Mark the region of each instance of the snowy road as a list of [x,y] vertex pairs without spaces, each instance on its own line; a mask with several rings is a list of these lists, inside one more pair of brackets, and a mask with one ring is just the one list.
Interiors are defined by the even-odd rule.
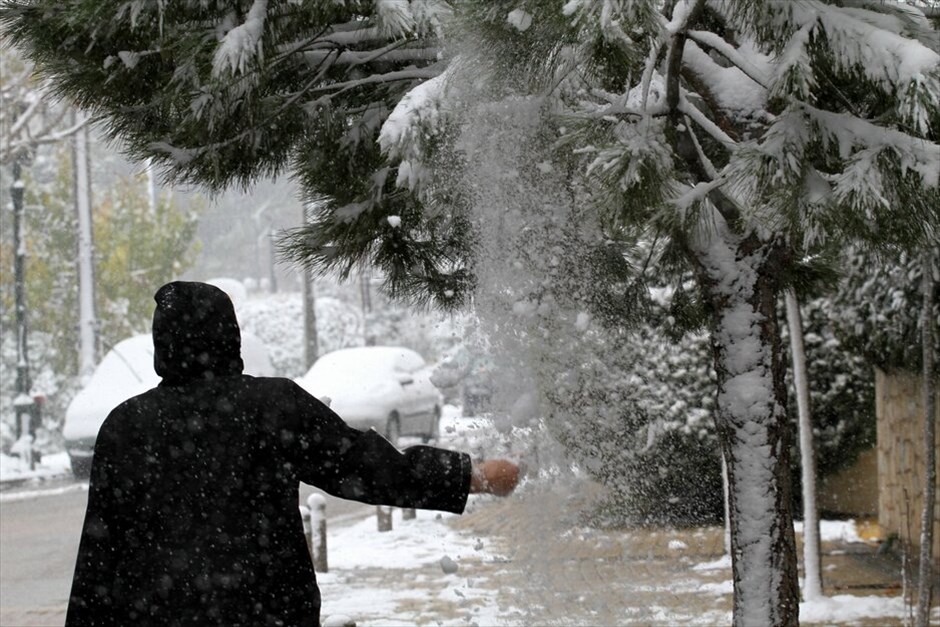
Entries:
[[[44,484],[40,488],[25,486],[0,493],[0,610],[0,627],[63,626],[67,602],[87,497],[87,486],[68,479]],[[338,528],[374,513],[374,508],[327,496],[328,524]],[[301,485],[301,501],[305,501],[312,488]]]

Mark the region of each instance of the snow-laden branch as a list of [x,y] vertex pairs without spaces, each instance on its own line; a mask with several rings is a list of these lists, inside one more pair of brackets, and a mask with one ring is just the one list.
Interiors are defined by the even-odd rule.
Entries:
[[916,172],[927,187],[936,188],[940,179],[940,144],[912,136],[897,130],[886,128],[848,114],[826,111],[804,103],[797,103],[795,109],[804,112],[814,123],[826,145],[833,141],[842,159],[848,159],[857,151],[871,151],[875,154],[885,150],[892,150],[900,160],[902,170]]
[[713,32],[696,30],[689,30],[686,35],[697,43],[719,53],[740,70],[748,77],[766,90],[770,83],[770,78],[764,70],[744,57],[739,50],[726,41],[720,36]]
[[42,104],[41,98],[33,98],[21,115],[18,116],[8,132],[9,137],[15,137],[23,131],[33,117],[39,110]]
[[441,67],[427,67],[425,68],[413,68],[371,75],[358,79],[325,85],[309,90],[311,94],[329,92],[342,93],[365,85],[408,80],[424,80],[436,77],[443,71]]
[[414,190],[428,178],[429,170],[425,165],[425,139],[434,135],[441,123],[440,107],[445,92],[448,73],[446,71],[438,76],[420,84],[407,93],[398,103],[382,125],[378,140],[381,149],[390,159],[399,159],[398,174],[395,185]]
[[327,43],[339,46],[349,46],[375,40],[385,40],[385,35],[376,27],[373,26],[369,27],[360,27],[354,30],[335,32],[320,37],[317,41],[321,43]]
[[863,9],[851,9],[836,7],[817,0],[803,0],[796,2],[776,0],[777,20],[806,35],[792,38],[790,50],[782,56],[777,69],[776,78],[785,75],[793,64],[805,62],[809,55],[806,48],[814,31],[821,30],[835,53],[830,57],[844,71],[858,71],[887,90],[908,88],[911,83],[927,83],[929,76],[934,75],[933,83],[937,82],[936,76],[940,62],[940,55],[916,39],[906,37],[889,29],[896,23],[883,19],[884,15]]
[[767,90],[736,66],[722,67],[717,63],[692,40],[686,42],[683,54],[683,65],[701,80],[701,88],[696,84],[697,91],[705,90],[715,104],[723,109],[736,112],[740,115],[753,118],[764,118],[770,115],[766,112]]
[[214,55],[212,73],[214,77],[218,77],[227,72],[236,73],[244,73],[251,62],[262,55],[262,39],[267,11],[267,0],[255,0],[249,10],[244,23],[236,26],[227,32],[218,46]]
[[[432,61],[436,60],[440,52],[440,48],[432,47],[393,49],[400,46],[401,42],[397,42],[394,46],[387,46],[381,49],[373,51],[343,51],[333,60],[333,64],[341,66],[352,66],[365,64],[377,60],[395,62]],[[330,55],[335,53],[334,49],[328,50],[309,50],[302,53],[304,60],[311,65],[317,65]]]
[[671,19],[664,24],[664,29],[669,36],[673,36],[681,32],[686,31],[692,17],[697,4],[701,4],[701,0],[678,0],[673,8]]
[[729,150],[733,150],[738,143],[732,138],[687,99],[687,93],[684,89],[679,97],[678,110],[686,115],[707,133]]

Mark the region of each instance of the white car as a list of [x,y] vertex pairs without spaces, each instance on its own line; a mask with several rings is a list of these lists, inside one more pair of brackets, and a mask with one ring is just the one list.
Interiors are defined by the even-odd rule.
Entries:
[[[99,364],[87,384],[73,399],[66,410],[63,434],[74,476],[82,478],[89,476],[95,442],[99,429],[112,409],[121,403],[156,386],[161,381],[154,369],[154,348],[151,334],[144,334],[125,339],[114,346]],[[246,373],[257,376],[274,376],[274,370],[265,347],[259,339],[243,331],[241,335],[242,353]]]
[[373,428],[395,444],[402,435],[420,437],[426,442],[438,436],[442,402],[442,395],[430,381],[431,369],[417,352],[403,347],[370,346],[338,350],[320,357],[305,375],[296,380],[301,387],[330,406],[342,419],[352,426],[363,430]]

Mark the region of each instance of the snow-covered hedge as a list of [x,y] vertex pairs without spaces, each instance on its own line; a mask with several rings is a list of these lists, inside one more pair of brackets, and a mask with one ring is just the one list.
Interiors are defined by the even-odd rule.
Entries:
[[[677,524],[720,520],[722,513],[721,469],[714,418],[716,388],[709,337],[703,332],[689,333],[677,339],[665,331],[669,323],[668,300],[653,305],[648,321],[615,348],[609,338],[589,349],[590,344],[582,342],[582,365],[574,370],[569,387],[580,390],[575,397],[552,396],[559,414],[576,415],[581,419],[566,419],[556,431],[569,451],[612,491],[602,513],[612,522],[666,523]],[[830,321],[835,306],[829,299],[819,298],[803,304],[804,340],[807,355],[818,471],[821,477],[852,464],[859,452],[874,445],[875,424],[872,368],[842,345]],[[789,411],[796,429],[796,401],[790,384]],[[792,454],[793,479],[799,483],[799,452]],[[800,495],[797,482],[793,495]]]
[[[818,475],[825,476],[853,464],[860,452],[875,445],[876,429],[873,368],[866,360],[847,349],[831,319],[843,315],[842,304],[829,297],[810,299],[802,304],[804,335]],[[795,429],[797,408],[792,382],[788,376],[789,412],[793,419]],[[798,452],[794,451],[794,476],[798,479]],[[783,336],[785,342],[789,342],[789,330],[784,327]]]
[[[835,307],[830,314],[839,337],[848,349],[865,358],[869,364],[884,370],[897,370],[920,371],[922,362],[921,323],[922,302],[921,285],[923,266],[923,257],[901,254],[895,259],[879,257],[872,253],[852,251],[845,256],[844,277],[834,298]],[[934,282],[932,325],[940,329],[940,276]]]
[[[243,329],[257,336],[266,345],[277,376],[296,377],[307,372],[304,362],[303,303],[301,294],[296,292],[274,294],[249,299],[239,305],[237,313]],[[343,348],[363,345],[361,311],[334,298],[320,297],[315,300],[317,327],[318,352],[322,354]]]
[[[365,317],[366,327],[364,332],[362,308],[343,299],[347,291],[334,285],[323,291],[336,296],[317,296],[315,302],[317,325],[318,354],[322,355],[342,348],[365,345],[367,335],[376,345],[402,345],[416,350],[430,362],[437,358],[441,351],[455,341],[460,321],[433,314],[414,311],[400,304],[389,303],[380,295],[375,296],[373,311]],[[305,373],[303,338],[303,307],[301,294],[294,292],[251,297],[238,305],[238,315],[242,328],[260,338],[268,348],[272,363],[278,376],[296,377]]]

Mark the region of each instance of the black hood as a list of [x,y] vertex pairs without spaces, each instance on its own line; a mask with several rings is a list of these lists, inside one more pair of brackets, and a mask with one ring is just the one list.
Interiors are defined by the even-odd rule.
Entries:
[[226,293],[214,286],[202,283],[177,281],[169,283],[160,288],[155,295],[156,307],[153,319],[152,331],[154,344],[154,369],[166,385],[175,385],[195,380],[242,374],[243,368],[240,346],[240,332],[232,301]]

